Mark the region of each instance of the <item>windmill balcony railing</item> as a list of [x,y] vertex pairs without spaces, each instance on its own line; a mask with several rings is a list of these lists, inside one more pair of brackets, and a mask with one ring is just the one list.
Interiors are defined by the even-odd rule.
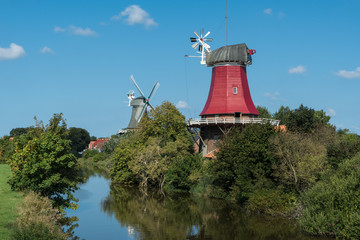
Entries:
[[200,119],[189,119],[186,124],[190,127],[194,126],[211,125],[227,125],[246,124],[256,124],[254,123],[262,124],[269,123],[275,126],[279,126],[280,120],[271,119],[263,118],[204,118]]

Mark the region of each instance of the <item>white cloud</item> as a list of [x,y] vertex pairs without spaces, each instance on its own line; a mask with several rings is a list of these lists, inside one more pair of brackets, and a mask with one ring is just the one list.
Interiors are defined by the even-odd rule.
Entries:
[[263,12],[268,15],[272,15],[272,9],[270,8],[268,8],[263,11]]
[[58,33],[61,32],[67,32],[73,35],[86,36],[97,36],[97,33],[89,28],[85,28],[77,27],[73,25],[71,25],[67,28],[63,28],[57,27],[54,28],[54,32]]
[[184,101],[180,101],[176,104],[176,108],[181,109],[186,109],[191,107]]
[[304,66],[300,65],[299,65],[296,67],[290,68],[288,71],[289,74],[301,74],[305,73],[306,69]]
[[16,59],[25,55],[25,51],[23,47],[18,45],[14,43],[11,43],[9,48],[1,48],[0,46],[0,60],[5,60]]
[[56,32],[65,32],[66,30],[66,29],[58,27],[59,26],[55,26],[54,31],[54,32],[58,33]]
[[352,78],[360,78],[360,67],[358,67],[353,71],[340,70],[336,73],[335,74],[339,76],[339,77],[351,79]]
[[270,98],[272,100],[276,100],[274,101],[279,100],[280,100],[279,96],[281,95],[277,92],[273,92],[275,93],[265,93],[264,96]]
[[53,50],[46,46],[45,46],[41,49],[41,53],[49,53],[54,54],[55,52]]
[[80,27],[78,27],[71,25],[69,28],[69,30],[72,34],[76,35],[87,36],[96,36],[97,34],[97,33],[89,28],[86,28],[84,29]]
[[143,24],[147,27],[159,25],[153,20],[155,19],[151,18],[149,14],[139,6],[137,5],[131,5],[117,15],[114,16],[110,19],[115,20],[119,20],[123,17],[125,17],[125,21],[130,25],[139,24]]
[[337,116],[336,115],[336,111],[334,109],[330,108],[328,108],[326,112],[327,115],[331,117]]

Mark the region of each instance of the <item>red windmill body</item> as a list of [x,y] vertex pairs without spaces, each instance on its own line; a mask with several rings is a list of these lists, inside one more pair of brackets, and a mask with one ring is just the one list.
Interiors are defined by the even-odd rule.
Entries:
[[203,110],[200,115],[205,118],[214,115],[228,115],[233,116],[237,113],[242,113],[242,115],[256,116],[260,114],[253,103],[250,93],[245,66],[238,66],[226,65],[224,66],[219,66],[213,67],[211,83],[210,89],[207,101]]
[[216,143],[227,130],[226,129],[230,127],[237,126],[241,127],[248,123],[255,123],[261,121],[258,117],[259,113],[254,104],[251,97],[246,71],[246,66],[252,64],[252,55],[257,51],[249,49],[244,43],[235,45],[227,46],[222,47],[206,54],[206,66],[213,67],[211,83],[207,101],[204,108],[200,114],[201,120],[190,120],[188,126],[199,129],[199,149],[205,155],[213,152],[216,148]]

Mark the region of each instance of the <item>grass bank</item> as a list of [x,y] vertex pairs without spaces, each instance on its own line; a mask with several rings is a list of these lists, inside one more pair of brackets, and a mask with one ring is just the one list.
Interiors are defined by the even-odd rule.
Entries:
[[23,194],[11,190],[10,186],[7,182],[11,174],[11,170],[9,165],[4,164],[0,164],[0,239],[9,239],[11,226],[15,219],[18,215],[17,206],[22,202],[23,198]]

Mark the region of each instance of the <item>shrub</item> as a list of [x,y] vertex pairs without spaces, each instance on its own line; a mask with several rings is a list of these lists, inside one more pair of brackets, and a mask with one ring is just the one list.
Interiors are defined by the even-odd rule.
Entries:
[[340,163],[336,171],[329,171],[326,176],[306,192],[302,195],[301,199],[304,209],[303,215],[300,217],[299,221],[303,229],[308,232],[315,234],[326,235],[333,235],[341,238],[356,239],[360,238],[360,179],[360,153],[353,158]]
[[257,189],[249,195],[248,206],[247,204],[247,209],[254,212],[264,213],[274,215],[290,215],[292,211],[296,205],[296,195],[289,193],[285,193],[284,191],[277,189]]
[[82,158],[86,159],[96,156],[99,152],[97,150],[87,149],[83,152],[82,157]]
[[12,239],[34,240],[45,239],[43,240],[51,239],[55,239],[64,240],[69,238],[70,236],[63,232],[61,225],[58,223],[61,218],[61,214],[59,214],[58,210],[54,209],[50,201],[47,197],[42,197],[34,192],[30,192],[24,199],[24,201],[20,208],[20,216],[16,220],[13,230]]
[[197,179],[192,177],[197,173],[195,173],[200,167],[201,156],[199,155],[188,155],[171,163],[171,164],[167,173],[166,180],[166,184],[167,188],[174,189],[186,190],[190,190],[191,187]]
[[209,169],[210,173],[213,177],[213,181],[214,189],[220,188],[226,192],[231,191],[231,194],[240,202],[245,202],[248,198],[248,194],[252,192],[255,186],[259,180],[268,179],[271,181],[273,168],[272,167],[275,159],[271,151],[269,139],[275,134],[274,127],[269,124],[254,124],[245,126],[241,131],[236,128],[231,131],[229,135],[224,138],[220,143],[220,150],[216,155],[217,158],[212,161]]
[[[72,194],[77,188],[76,184],[80,182],[78,176],[78,166],[76,157],[70,153],[70,140],[66,140],[66,124],[61,114],[55,114],[48,124],[44,127],[41,122],[27,134],[20,136],[20,140],[15,143],[15,153],[11,156],[10,163],[12,170],[12,176],[9,182],[13,190],[31,190],[51,199],[55,207],[59,208],[76,207],[76,205],[71,201],[76,200]],[[22,141],[23,138],[29,138],[28,142]]]

